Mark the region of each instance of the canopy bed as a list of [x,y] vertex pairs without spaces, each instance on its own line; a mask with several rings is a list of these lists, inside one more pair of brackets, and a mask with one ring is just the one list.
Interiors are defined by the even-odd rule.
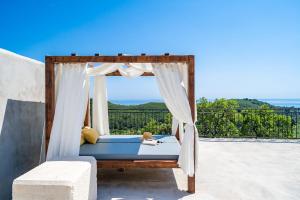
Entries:
[[[195,174],[197,154],[197,130],[195,126],[196,112],[194,89],[194,55],[172,55],[150,56],[143,54],[139,56],[127,56],[120,54],[116,56],[102,56],[98,54],[94,56],[78,56],[74,55],[68,56],[45,56],[46,94],[46,139],[47,161],[57,157],[83,155],[93,155],[97,160],[97,168],[175,168],[180,167],[188,175],[188,192],[195,193]],[[148,76],[155,76],[161,94],[167,106],[173,117],[172,126],[172,136],[157,136],[161,143],[154,147],[142,146],[138,140],[138,136],[117,136],[109,135],[108,113],[105,76],[123,76],[127,77]],[[80,147],[79,141],[82,124],[89,125],[89,105],[88,101],[89,79],[92,75],[95,79],[94,86],[93,124],[101,135],[98,143]]]

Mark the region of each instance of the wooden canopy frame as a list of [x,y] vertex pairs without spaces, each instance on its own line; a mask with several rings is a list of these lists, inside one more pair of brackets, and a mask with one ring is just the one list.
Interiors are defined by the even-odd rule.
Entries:
[[[71,56],[46,56],[45,59],[45,98],[45,116],[46,124],[45,122],[46,140],[46,151],[47,151],[52,127],[55,109],[55,64],[64,63],[82,63],[95,62],[118,63],[187,63],[188,69],[188,97],[192,115],[193,121],[195,120],[195,76],[195,63],[193,55],[169,55],[168,53],[164,55],[152,56],[142,54],[139,56],[123,56],[122,54],[118,54],[118,56],[104,56],[97,54],[94,56],[76,56],[76,54],[71,54]],[[97,168],[178,168],[177,160],[97,160]],[[195,175],[191,177],[188,175],[188,192],[193,193],[195,192]],[[106,75],[109,76],[121,76],[121,74],[117,71]],[[145,73],[141,76],[154,76],[154,73]],[[85,123],[88,121],[88,115],[87,113]],[[196,138],[194,138],[194,145],[195,147]],[[194,154],[194,163],[195,161],[195,152]]]

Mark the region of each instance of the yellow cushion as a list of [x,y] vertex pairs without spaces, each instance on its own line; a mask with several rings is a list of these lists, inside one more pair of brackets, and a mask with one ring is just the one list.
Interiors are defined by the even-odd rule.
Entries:
[[84,137],[83,134],[81,134],[80,145],[84,144],[86,142]]
[[85,127],[82,129],[82,133],[83,135],[85,140],[89,143],[96,144],[96,142],[99,136],[99,133],[94,129],[89,127]]

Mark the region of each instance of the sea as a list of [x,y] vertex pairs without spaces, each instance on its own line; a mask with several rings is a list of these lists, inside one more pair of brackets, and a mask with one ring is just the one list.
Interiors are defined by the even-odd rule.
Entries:
[[[257,100],[262,101],[270,104],[275,106],[286,107],[291,107],[300,108],[300,98],[290,99],[277,99],[273,98],[275,99],[259,99]],[[112,103],[124,105],[136,105],[143,104],[151,102],[163,102],[163,100],[161,99],[141,99],[137,100],[110,100]]]
[[300,99],[296,98],[298,99],[294,98],[296,99],[257,99],[259,100],[270,104],[275,106],[286,107],[291,107],[300,108]]

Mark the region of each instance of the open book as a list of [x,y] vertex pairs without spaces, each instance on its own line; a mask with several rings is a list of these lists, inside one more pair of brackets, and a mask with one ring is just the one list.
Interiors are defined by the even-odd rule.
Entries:
[[158,143],[157,140],[151,139],[146,139],[148,140],[144,139],[142,142],[142,144],[149,145],[153,145],[154,146]]

